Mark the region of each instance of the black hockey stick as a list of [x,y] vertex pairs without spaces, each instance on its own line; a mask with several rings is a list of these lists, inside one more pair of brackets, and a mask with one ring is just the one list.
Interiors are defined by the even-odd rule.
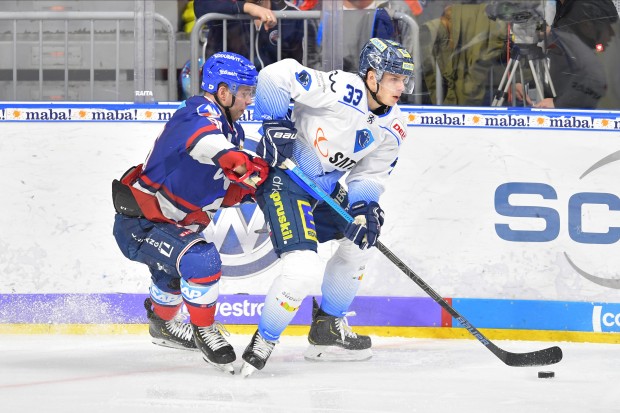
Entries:
[[[515,367],[552,365],[561,361],[563,356],[561,348],[557,346],[526,353],[512,353],[500,348],[488,339],[468,321],[401,260],[384,245],[378,241],[376,245],[379,251],[393,263],[412,280],[436,302],[454,318],[506,365]],[[287,169],[287,173],[313,196],[328,203],[332,209],[349,222],[353,222],[353,218],[345,210],[314,182],[291,160],[287,159],[283,164]]]

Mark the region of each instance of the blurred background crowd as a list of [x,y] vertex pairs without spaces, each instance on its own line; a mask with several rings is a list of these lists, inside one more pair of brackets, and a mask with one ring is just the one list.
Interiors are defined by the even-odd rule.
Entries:
[[[391,38],[400,42],[416,56],[416,91],[404,103],[434,105],[473,106],[522,106],[552,108],[620,109],[620,57],[618,0],[492,0],[488,1],[392,0],[224,0],[27,1],[1,1],[0,15],[0,100],[8,101],[179,101],[197,92],[191,82],[192,70],[217,50],[229,50],[251,58],[259,69],[279,59],[293,58],[314,69],[356,71],[359,48],[371,37]],[[197,51],[196,66],[192,65],[192,49]]]

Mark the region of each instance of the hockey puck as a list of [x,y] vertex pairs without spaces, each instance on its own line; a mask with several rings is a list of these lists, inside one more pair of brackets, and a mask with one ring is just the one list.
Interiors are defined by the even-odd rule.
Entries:
[[539,371],[538,374],[538,378],[554,378],[555,374],[553,371]]

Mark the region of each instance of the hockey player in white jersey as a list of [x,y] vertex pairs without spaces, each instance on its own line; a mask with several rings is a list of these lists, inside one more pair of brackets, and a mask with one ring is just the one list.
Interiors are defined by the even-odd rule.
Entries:
[[[282,272],[269,289],[257,330],[243,355],[242,376],[247,376],[263,368],[281,334],[291,321],[303,300],[313,288],[321,283],[322,298],[320,309],[314,300],[313,319],[308,338],[310,345],[304,357],[315,360],[362,360],[372,357],[370,337],[355,334],[347,324],[348,312],[364,274],[370,248],[376,244],[384,219],[379,200],[389,176],[397,161],[400,146],[406,137],[406,122],[397,104],[402,94],[414,91],[413,61],[409,52],[396,42],[375,38],[368,41],[361,52],[358,74],[339,71],[323,72],[310,69],[291,59],[286,59],[268,66],[260,72],[253,118],[263,120],[263,137],[256,152],[272,166],[280,166],[284,159],[290,158],[325,191],[347,209],[355,221],[349,225],[325,203],[318,203],[280,168],[271,168],[268,178],[255,195],[271,230],[271,241],[282,262]],[[317,253],[317,243],[338,239],[339,247],[324,267]],[[291,98],[294,102],[291,119],[287,117]],[[338,182],[345,174],[346,192]]]

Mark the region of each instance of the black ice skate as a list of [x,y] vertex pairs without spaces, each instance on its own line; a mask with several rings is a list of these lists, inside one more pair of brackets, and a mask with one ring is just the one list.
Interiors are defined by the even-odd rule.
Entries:
[[241,369],[241,374],[244,378],[249,376],[258,370],[261,370],[265,365],[272,352],[277,341],[270,341],[263,338],[257,330],[248,346],[246,348],[242,356],[244,363]]
[[192,325],[194,335],[194,339],[198,348],[202,351],[204,360],[223,371],[234,374],[234,369],[232,364],[236,359],[236,355],[233,348],[222,335],[230,335],[222,324],[218,322],[214,322],[211,326],[205,327],[200,327]]
[[329,315],[320,309],[315,299],[313,299],[312,323],[308,337],[310,345],[304,354],[304,357],[309,360],[322,361],[356,361],[368,359],[372,357],[371,340],[369,336],[354,334],[349,326],[346,317],[337,317]]
[[149,321],[149,332],[152,338],[152,343],[166,347],[189,350],[197,350],[193,335],[192,329],[190,324],[184,322],[184,316],[179,314],[171,320],[167,321],[162,319],[153,311],[151,298],[147,298],[144,303],[145,308],[147,311],[147,317]]

